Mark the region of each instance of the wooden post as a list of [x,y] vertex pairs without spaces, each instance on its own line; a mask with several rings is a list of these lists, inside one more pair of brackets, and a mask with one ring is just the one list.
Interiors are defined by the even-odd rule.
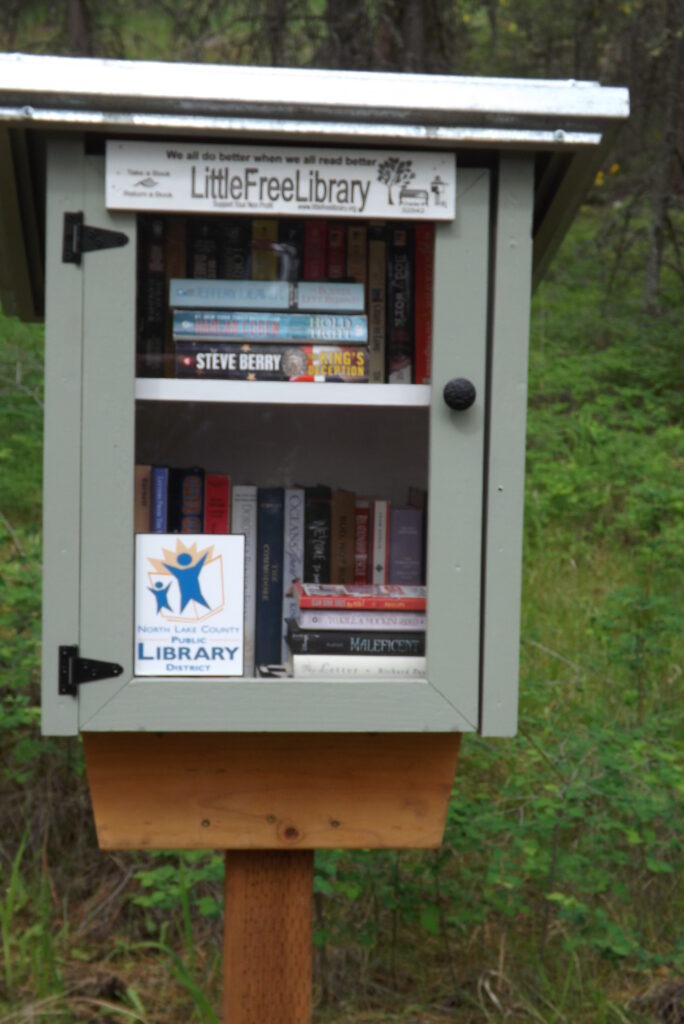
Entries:
[[225,892],[223,1024],[310,1024],[312,1004],[312,927],[313,851],[245,850],[226,852]]

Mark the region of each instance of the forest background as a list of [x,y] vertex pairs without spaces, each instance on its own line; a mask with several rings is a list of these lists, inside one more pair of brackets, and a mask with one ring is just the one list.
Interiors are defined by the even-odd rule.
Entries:
[[[1,0],[0,50],[110,57],[597,80],[630,87],[632,115],[533,301],[530,375],[519,737],[512,742],[465,738],[443,848],[431,853],[324,852],[317,856],[315,880],[316,1022],[538,1022],[544,1024],[684,1022],[681,872],[682,835],[681,682],[682,429],[683,241],[683,0],[313,0]],[[220,980],[222,860],[215,854],[103,855],[96,847],[78,740],[40,740],[38,703],[43,329],[3,317],[0,321],[0,689],[0,1024],[43,1021],[217,1022]]]

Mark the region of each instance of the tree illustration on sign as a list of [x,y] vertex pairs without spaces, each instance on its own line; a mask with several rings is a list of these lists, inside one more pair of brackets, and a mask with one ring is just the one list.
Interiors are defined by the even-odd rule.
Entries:
[[415,178],[415,173],[412,169],[412,160],[402,160],[397,157],[389,157],[378,165],[378,180],[382,183],[386,184],[388,188],[388,196],[389,204],[394,205],[394,190],[398,187],[405,186]]

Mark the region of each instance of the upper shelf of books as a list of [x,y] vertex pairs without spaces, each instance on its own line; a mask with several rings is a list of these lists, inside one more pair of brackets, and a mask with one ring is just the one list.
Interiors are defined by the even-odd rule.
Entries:
[[300,384],[283,381],[238,381],[150,378],[136,379],[135,396],[137,400],[169,402],[184,402],[257,404],[261,405],[276,404],[301,405],[398,407],[427,407],[430,403],[431,385],[402,385],[338,383],[333,382]]

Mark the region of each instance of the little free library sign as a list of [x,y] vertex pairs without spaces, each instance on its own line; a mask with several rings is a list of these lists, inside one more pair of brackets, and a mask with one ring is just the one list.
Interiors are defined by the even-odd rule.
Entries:
[[108,209],[219,213],[361,217],[368,218],[451,220],[455,218],[455,155],[443,152],[336,149],[250,145],[198,145],[194,143],[165,143],[109,140],[106,149],[106,202]]

